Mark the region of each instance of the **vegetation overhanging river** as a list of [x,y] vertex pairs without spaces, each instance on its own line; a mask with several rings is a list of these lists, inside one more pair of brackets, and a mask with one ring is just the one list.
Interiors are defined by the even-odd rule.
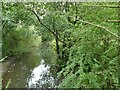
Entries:
[[[25,54],[21,56],[20,56],[16,59],[13,58],[4,62],[3,63],[3,72],[2,79],[3,77],[2,83],[4,88],[6,86],[9,80],[11,80],[10,85],[9,83],[9,88],[33,88],[37,87],[42,88],[51,88],[56,87],[58,82],[57,79],[57,75],[56,70],[54,66],[55,66],[56,55],[53,51],[49,45],[48,41],[47,43],[43,43],[40,47],[38,47],[39,49],[36,49],[34,52]],[[33,47],[33,48],[37,48],[37,47]]]

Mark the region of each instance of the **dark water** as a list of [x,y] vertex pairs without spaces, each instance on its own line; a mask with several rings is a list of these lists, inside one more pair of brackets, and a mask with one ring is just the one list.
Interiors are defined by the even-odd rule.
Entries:
[[8,81],[11,80],[10,85],[9,83],[9,88],[32,88],[37,87],[42,88],[40,87],[45,88],[43,87],[48,88],[58,87],[57,86],[57,79],[56,70],[54,66],[55,66],[56,58],[55,51],[54,53],[50,46],[46,45],[48,44],[43,44],[44,45],[40,46],[40,48],[35,50],[31,53],[25,54],[21,56],[16,59],[11,60],[10,58],[10,60],[6,60],[6,62],[3,62],[3,72],[4,72],[2,76],[2,84],[4,88],[6,86]]

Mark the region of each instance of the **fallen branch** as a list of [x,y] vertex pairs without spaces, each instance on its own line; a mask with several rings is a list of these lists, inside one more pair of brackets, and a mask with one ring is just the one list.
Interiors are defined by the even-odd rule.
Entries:
[[107,28],[100,25],[94,24],[86,21],[80,20],[79,19],[80,22],[88,24],[99,28],[103,29],[117,38],[120,39],[120,36],[119,36],[116,34],[112,32],[108,29]]

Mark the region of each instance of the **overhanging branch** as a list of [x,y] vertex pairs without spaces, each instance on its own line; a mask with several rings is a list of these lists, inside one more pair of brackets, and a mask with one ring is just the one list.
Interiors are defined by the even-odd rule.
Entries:
[[42,23],[38,15],[37,16],[37,12],[34,10],[32,10],[32,11],[37,18],[40,24],[44,26],[46,28],[53,34],[54,34],[54,32],[44,24]]
[[[55,31],[53,31],[43,23],[42,22],[40,19],[40,18],[35,10],[36,9],[32,10],[31,10],[37,18],[40,24],[50,31],[55,37],[57,35],[53,32]],[[59,41],[62,42],[64,42],[62,40],[58,38]]]
[[104,20],[107,22],[114,22],[119,23],[120,21],[120,20]]
[[88,24],[99,28],[103,29],[112,35],[119,39],[120,39],[120,36],[119,36],[116,34],[112,32],[108,29],[107,28],[100,25],[94,24],[86,21],[80,20],[79,19],[80,22]]
[[113,5],[89,5],[85,4],[87,5],[84,4],[80,6],[94,7],[100,7],[113,8],[120,8],[120,7],[116,5],[117,6]]

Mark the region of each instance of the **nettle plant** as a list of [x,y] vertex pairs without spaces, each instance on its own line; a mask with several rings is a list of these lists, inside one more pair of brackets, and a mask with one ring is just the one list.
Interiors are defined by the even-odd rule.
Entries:
[[118,84],[117,62],[118,54],[118,44],[116,39],[112,37],[113,36],[109,34],[103,30],[96,28],[89,27],[83,28],[81,26],[81,30],[78,26],[71,34],[71,38],[75,38],[72,40],[71,39],[71,43],[74,43],[72,47],[68,49],[70,50],[69,56],[69,59],[67,63],[67,66],[60,71],[58,75],[59,75],[60,79],[61,77],[63,78],[60,84],[59,83],[59,87],[64,87],[69,88],[67,87],[75,88],[86,87],[90,88],[90,87],[94,88],[99,87],[116,87]]

